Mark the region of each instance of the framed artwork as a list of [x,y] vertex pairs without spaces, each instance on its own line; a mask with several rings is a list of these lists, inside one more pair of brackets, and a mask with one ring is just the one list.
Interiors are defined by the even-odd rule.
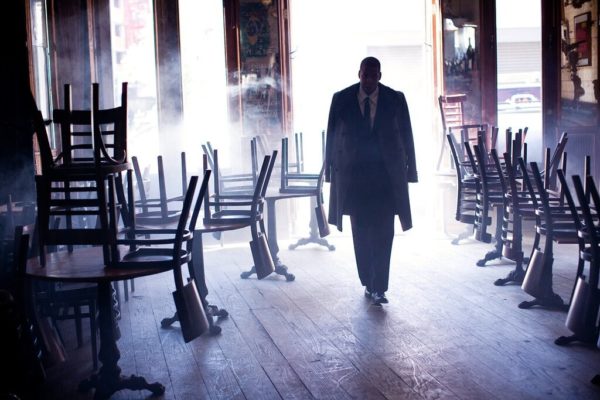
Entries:
[[577,43],[578,62],[576,66],[588,66],[592,65],[591,48],[591,13],[587,12],[574,17],[574,23],[575,43]]
[[240,4],[240,36],[242,59],[249,57],[267,57],[270,44],[270,33],[267,9],[263,4],[257,2],[255,3],[244,3]]

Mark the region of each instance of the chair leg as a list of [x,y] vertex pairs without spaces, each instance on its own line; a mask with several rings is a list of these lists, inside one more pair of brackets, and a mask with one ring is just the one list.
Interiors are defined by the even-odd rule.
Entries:
[[502,233],[504,221],[504,214],[503,207],[499,206],[496,206],[496,217],[495,240],[495,244],[494,249],[485,254],[483,259],[477,261],[476,265],[482,267],[489,261],[502,258],[502,248],[503,246]]
[[451,241],[451,244],[456,245],[458,245],[460,241],[468,238],[472,236],[473,236],[474,226],[469,224],[465,230],[466,231],[461,232],[456,238]]
[[120,312],[120,310],[121,298],[119,285],[119,281],[114,281],[113,284],[113,286],[117,303],[117,306]]
[[125,301],[128,302],[129,298],[129,289],[128,280],[124,280],[123,283],[123,289]]
[[83,343],[82,337],[81,310],[80,305],[76,305],[72,308],[74,308],[75,323],[76,329],[77,344],[78,348],[82,347]]
[[98,367],[98,362],[97,339],[97,320],[96,322],[97,314],[97,310],[95,301],[91,301],[89,305],[90,323],[90,332],[92,352],[93,368],[95,371]]

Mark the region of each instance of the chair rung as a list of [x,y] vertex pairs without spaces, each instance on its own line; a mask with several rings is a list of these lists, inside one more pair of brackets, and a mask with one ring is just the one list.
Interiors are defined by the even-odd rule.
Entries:
[[68,208],[91,207],[98,207],[98,203],[99,203],[97,199],[51,199],[49,202],[51,206]]
[[84,244],[92,244],[99,245],[108,244],[106,239],[107,234],[105,229],[52,229],[50,234],[42,240],[44,245],[66,245],[73,244],[71,245]]

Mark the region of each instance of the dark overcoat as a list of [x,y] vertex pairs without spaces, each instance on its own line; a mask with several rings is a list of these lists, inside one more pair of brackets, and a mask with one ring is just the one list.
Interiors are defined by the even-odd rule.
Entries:
[[[418,182],[413,135],[408,107],[404,94],[380,83],[376,112],[371,133],[377,135],[382,157],[390,179],[394,206],[398,214],[404,232],[412,227],[412,222],[408,186],[408,182]],[[326,165],[325,181],[330,182],[329,213],[328,220],[330,224],[337,226],[338,230],[342,231],[342,216],[345,202],[347,199],[353,172],[353,161],[360,150],[359,137],[364,126],[358,100],[359,82],[334,94],[332,101],[328,120],[325,161]]]

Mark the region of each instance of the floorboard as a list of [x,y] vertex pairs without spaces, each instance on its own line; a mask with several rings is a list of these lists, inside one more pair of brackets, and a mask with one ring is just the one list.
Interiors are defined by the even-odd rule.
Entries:
[[[469,239],[453,246],[448,238],[432,238],[417,230],[395,235],[388,305],[376,308],[365,298],[357,276],[349,234],[335,232],[327,239],[338,248],[334,252],[313,244],[287,251],[287,242],[280,243],[280,257],[297,279],[291,283],[276,275],[259,281],[254,277],[244,280],[238,275],[252,264],[248,245],[206,240],[205,257],[210,301],[228,310],[231,315],[216,322],[224,329],[219,336],[205,335],[186,344],[182,339],[178,324],[163,330],[159,321],[173,313],[173,280],[171,272],[136,280],[136,289],[121,306],[120,364],[124,375],[137,374],[166,385],[165,399],[467,399],[600,399],[600,389],[589,382],[600,369],[600,351],[580,345],[560,347],[552,343],[558,336],[570,334],[564,324],[566,313],[539,308],[521,311],[516,305],[530,298],[517,284],[497,288],[492,282],[515,267],[509,260],[497,260],[482,268],[474,264],[493,246]],[[93,393],[77,393],[78,382],[92,372],[88,330],[84,330],[87,339],[82,349],[75,348],[72,324],[60,322],[70,359],[50,370],[44,393],[46,399],[92,399]],[[554,289],[568,302],[575,274],[577,247],[570,245],[556,245]],[[121,391],[114,399],[139,399],[149,397],[147,392]]]

